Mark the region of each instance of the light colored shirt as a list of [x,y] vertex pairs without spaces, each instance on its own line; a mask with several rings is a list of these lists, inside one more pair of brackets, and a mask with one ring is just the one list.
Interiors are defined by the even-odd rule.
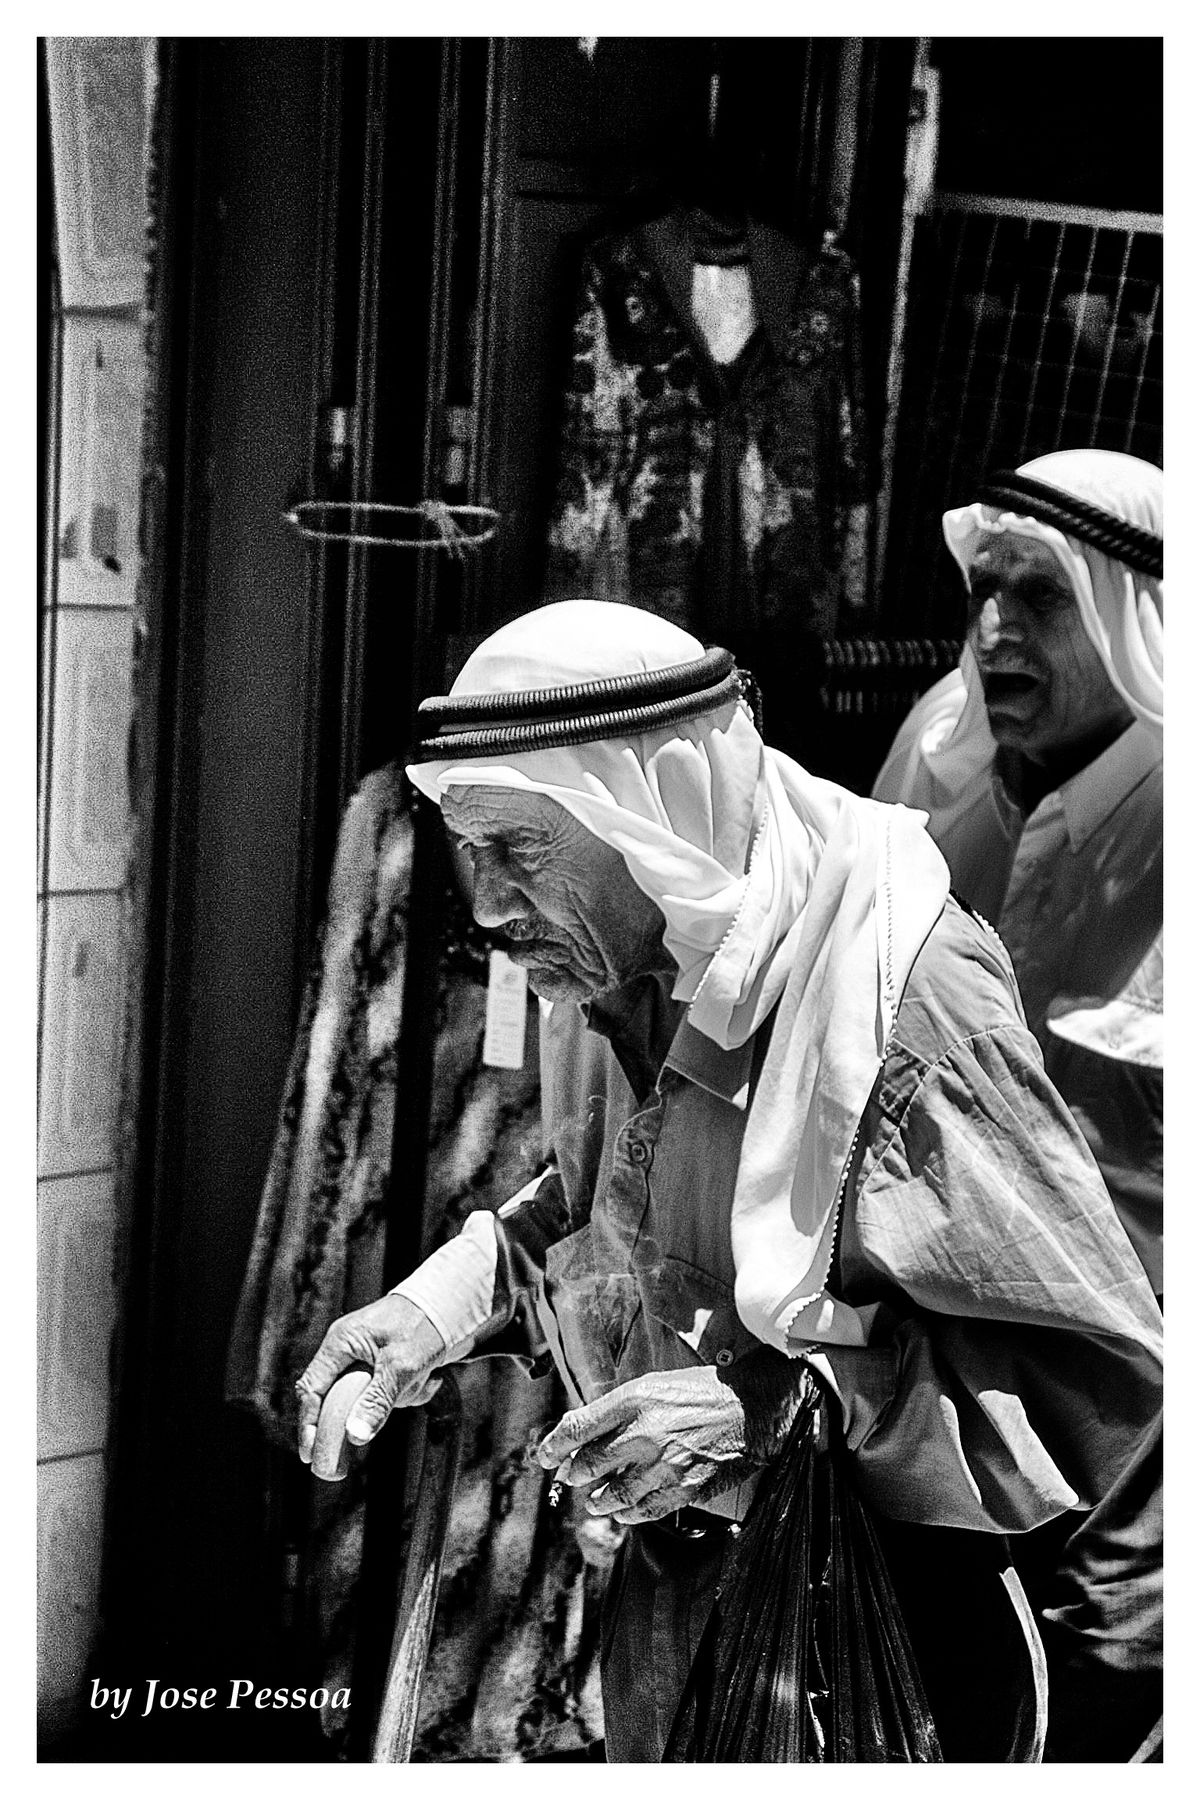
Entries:
[[[1068,1509],[1090,1506],[1110,1486],[1158,1404],[1161,1325],[1152,1295],[1085,1145],[1045,1074],[1036,1042],[1021,1022],[1011,966],[996,936],[952,901],[917,959],[847,1176],[835,1290],[857,1316],[862,1344],[825,1347],[816,1365],[841,1395],[849,1443],[868,1494],[892,1518],[1002,1532],[1026,1530]],[[493,1216],[482,1213],[398,1288],[428,1312],[453,1350],[521,1350],[541,1369],[553,1361],[576,1405],[650,1370],[728,1364],[763,1345],[745,1329],[734,1306],[729,1216],[748,1103],[768,1026],[739,1050],[724,1051],[673,1015],[655,984],[644,984],[604,1021],[622,1055],[584,1025],[577,1008],[555,1007],[543,1035],[543,1091],[558,1165]],[[745,1493],[714,1497],[711,1510],[740,1512]]]
[[[1135,722],[1089,765],[1043,799],[1025,819],[990,764],[945,802],[922,761],[892,751],[874,796],[929,810],[929,831],[947,859],[955,891],[996,926],[1013,960],[1028,1025],[1040,1043],[1049,1075],[1067,1102],[1091,1147],[1156,1294],[1162,1292],[1163,949],[1162,938],[1162,741],[1150,728]],[[897,740],[912,743],[922,730],[920,702]]]
[[706,341],[714,361],[722,366],[732,363],[749,340],[758,321],[747,263],[727,266],[696,263],[693,268],[692,287],[692,310],[698,327]]

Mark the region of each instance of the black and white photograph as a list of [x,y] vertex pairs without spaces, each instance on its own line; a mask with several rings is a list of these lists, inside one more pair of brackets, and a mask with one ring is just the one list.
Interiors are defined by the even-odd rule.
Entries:
[[900,35],[973,20],[946,7],[878,9],[880,35],[682,35],[719,24],[849,28],[856,10],[578,7],[534,26],[594,24],[596,35],[505,35],[519,7],[327,14],[357,36],[224,36],[193,9],[187,34],[37,36],[36,1329],[36,1760],[46,1766],[239,1765],[674,1763],[1163,1763],[1163,85],[1161,20],[1049,6],[1036,35]]

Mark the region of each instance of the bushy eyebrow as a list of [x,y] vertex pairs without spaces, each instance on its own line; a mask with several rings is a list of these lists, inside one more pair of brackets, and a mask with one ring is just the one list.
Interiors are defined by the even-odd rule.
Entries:
[[468,825],[457,826],[447,823],[447,829],[451,837],[464,849],[475,847],[516,847],[538,837],[538,834],[529,827],[517,824],[508,824],[491,827],[485,824],[475,827]]
[[1054,575],[1042,570],[1026,570],[1006,578],[1003,571],[980,566],[972,569],[968,579],[968,590],[972,597],[979,597],[980,593],[993,591],[1001,580],[1019,597],[1050,594],[1065,601],[1074,598],[1066,583],[1057,580]]

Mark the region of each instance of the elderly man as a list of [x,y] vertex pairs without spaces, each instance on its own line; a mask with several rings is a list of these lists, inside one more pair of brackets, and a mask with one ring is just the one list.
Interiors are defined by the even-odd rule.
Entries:
[[556,1165],[496,1215],[481,1213],[390,1295],[334,1325],[301,1383],[300,1455],[337,1456],[318,1428],[322,1398],[352,1361],[375,1370],[345,1427],[351,1442],[368,1442],[394,1407],[424,1399],[434,1369],[477,1348],[521,1348],[537,1368],[554,1360],[574,1405],[539,1451],[597,1513],[629,1527],[610,1591],[603,1672],[608,1760],[662,1760],[690,1663],[758,1473],[777,1456],[815,1370],[839,1417],[862,1487],[881,1515],[916,1528],[948,1526],[997,1539],[1094,1503],[1110,1486],[1158,1405],[1160,1316],[1097,1173],[1022,1024],[1010,964],[996,936],[948,894],[948,870],[916,813],[857,799],[764,746],[728,657],[638,608],[581,601],[545,607],[500,629],[466,663],[449,698],[421,708],[428,732],[411,772],[468,863],[475,917],[500,935],[552,1010],[544,1036],[544,1094]]
[[[875,787],[876,798],[921,807],[949,866],[955,891],[994,923],[1013,959],[1025,1013],[1053,1080],[1086,1137],[1156,1294],[1162,1294],[1162,476],[1156,467],[1117,453],[1089,450],[1050,454],[985,484],[979,500],[945,515],[945,538],[967,581],[969,625],[961,669],[929,691],[903,726]],[[1152,1703],[1161,1664],[1161,1439],[1154,1429],[1130,1469],[1044,1583],[1051,1670],[1051,1754],[1092,1758],[1127,1738]]]

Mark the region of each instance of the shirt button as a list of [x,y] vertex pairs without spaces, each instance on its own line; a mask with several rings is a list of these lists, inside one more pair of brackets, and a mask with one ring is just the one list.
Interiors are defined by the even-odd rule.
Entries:
[[723,1348],[717,1351],[715,1358],[716,1365],[720,1367],[728,1367],[734,1360],[734,1354],[732,1350],[728,1348]]
[[638,1165],[643,1165],[649,1162],[650,1152],[648,1147],[642,1140],[634,1138],[629,1141],[629,1155],[632,1162]]

